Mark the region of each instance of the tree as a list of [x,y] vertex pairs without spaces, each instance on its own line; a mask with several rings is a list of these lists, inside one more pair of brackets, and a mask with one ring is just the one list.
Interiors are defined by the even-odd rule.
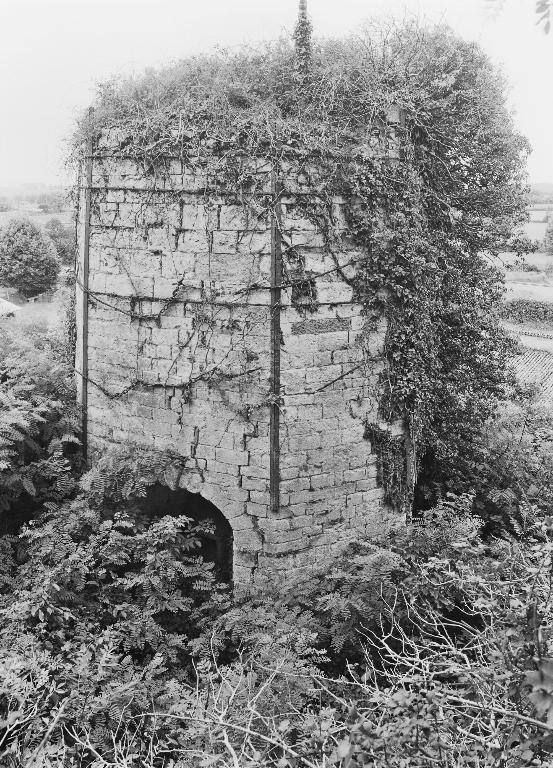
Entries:
[[547,254],[553,255],[553,214],[549,214],[547,221],[547,225],[544,237],[543,244],[543,249]]
[[44,213],[59,213],[63,211],[65,202],[65,199],[63,194],[56,192],[48,192],[50,193],[45,193],[39,196],[37,203],[38,208]]
[[0,232],[0,285],[13,288],[28,297],[36,295],[49,289],[55,285],[59,271],[60,264],[55,247],[51,240],[36,224],[26,219],[13,219]]
[[65,226],[58,218],[52,218],[45,224],[45,229],[55,246],[61,263],[69,265],[73,263],[75,255],[76,244],[76,240],[74,227],[70,226]]

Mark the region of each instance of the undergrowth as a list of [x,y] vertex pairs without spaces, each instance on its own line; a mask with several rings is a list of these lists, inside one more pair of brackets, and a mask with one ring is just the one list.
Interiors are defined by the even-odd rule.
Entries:
[[[74,418],[71,367],[51,336],[1,342],[0,499],[13,529],[0,542],[0,764],[15,768],[111,768],[266,767],[515,768],[552,765],[553,743],[552,527],[550,517],[550,419],[524,403],[500,421],[491,420],[506,389],[509,346],[498,325],[499,278],[485,257],[505,249],[523,214],[523,141],[514,133],[504,105],[501,82],[482,52],[441,29],[428,33],[409,26],[376,43],[367,37],[316,44],[300,72],[288,43],[248,54],[197,58],[141,80],[104,87],[92,121],[84,122],[79,139],[115,128],[120,152],[141,163],[145,173],[163,174],[164,158],[175,151],[190,169],[207,174],[206,198],[230,182],[248,198],[247,160],[268,158],[277,173],[290,161],[317,159],[315,174],[321,177],[320,201],[304,210],[327,235],[325,248],[336,252],[330,205],[337,190],[351,201],[346,225],[361,254],[351,279],[369,322],[385,313],[388,327],[380,414],[387,423],[404,419],[420,455],[432,450],[436,459],[435,498],[422,523],[372,541],[349,543],[333,560],[287,576],[269,573],[254,585],[223,586],[199,553],[204,527],[183,516],[145,516],[140,501],[171,458],[111,452],[83,477]],[[405,117],[397,126],[403,163],[368,149],[389,140],[389,108],[400,107]],[[446,496],[444,483],[460,493]]]

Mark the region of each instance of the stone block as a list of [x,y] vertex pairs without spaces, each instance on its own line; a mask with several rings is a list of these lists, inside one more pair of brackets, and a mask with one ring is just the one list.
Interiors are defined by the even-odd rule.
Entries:
[[246,505],[246,514],[259,518],[264,518],[268,516],[269,508],[268,500],[265,504],[261,503],[247,502]]
[[267,479],[263,479],[245,476],[241,475],[241,484],[246,490],[260,492],[267,494],[269,490],[269,483]]
[[271,237],[269,231],[261,233],[248,231],[239,233],[237,240],[236,249],[238,253],[245,253],[250,254],[254,253],[261,254],[271,254]]
[[[95,451],[123,442],[147,449],[179,454],[187,469],[173,468],[163,480],[172,489],[176,484],[213,502],[231,522],[235,541],[234,568],[237,581],[264,570],[269,560],[282,569],[299,568],[331,555],[347,532],[382,531],[398,518],[382,504],[383,490],[376,487],[376,466],[369,442],[363,439],[363,419],[375,410],[374,393],[381,362],[369,362],[367,370],[349,371],[368,354],[381,355],[386,322],[367,335],[366,319],[351,301],[351,289],[334,274],[317,279],[318,309],[304,314],[291,304],[291,290],[283,290],[281,316],[283,342],[281,360],[282,401],[280,443],[281,510],[269,511],[269,412],[267,401],[270,360],[270,226],[221,194],[206,206],[203,191],[207,178],[193,173],[178,159],[169,159],[171,178],[167,184],[182,192],[180,204],[144,176],[138,164],[115,157],[99,161],[93,175],[102,191],[98,193],[90,241],[90,285],[113,306],[89,303],[89,374],[111,392],[122,391],[138,376],[144,386],[110,402],[93,384],[89,389],[89,434]],[[322,235],[302,212],[297,200],[287,194],[284,215],[288,241],[295,244],[309,272],[324,272],[335,265],[323,248]],[[331,206],[340,241],[339,262],[366,257],[347,242],[346,201],[337,197]],[[316,163],[305,174],[291,164],[286,172],[292,187],[307,193],[318,185]],[[219,365],[223,374],[208,382],[197,378],[189,393],[183,384]],[[252,172],[260,172],[258,190],[270,184],[270,177],[252,159]],[[224,377],[257,365],[261,370],[246,376]],[[244,291],[253,280],[258,287]]]
[[220,230],[213,232],[211,248],[214,254],[231,254],[235,253],[237,246],[237,233],[231,230],[227,231]]
[[246,451],[234,451],[220,448],[216,448],[215,453],[215,458],[220,462],[227,465],[249,465],[250,452]]
[[337,480],[336,473],[328,473],[313,475],[310,479],[311,483],[311,487],[315,490],[323,489],[331,487],[336,484]]

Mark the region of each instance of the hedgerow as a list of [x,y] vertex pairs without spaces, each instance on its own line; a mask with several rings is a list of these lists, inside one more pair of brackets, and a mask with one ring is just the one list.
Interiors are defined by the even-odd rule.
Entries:
[[512,299],[504,303],[500,311],[501,317],[516,323],[531,323],[550,330],[553,329],[553,306],[549,303],[540,301],[521,299]]

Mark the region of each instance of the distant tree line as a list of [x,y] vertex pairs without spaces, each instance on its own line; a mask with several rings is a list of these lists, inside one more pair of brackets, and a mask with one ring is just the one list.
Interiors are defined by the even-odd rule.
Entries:
[[19,209],[23,206],[34,206],[44,213],[60,213],[68,208],[67,194],[65,189],[61,188],[53,188],[46,191],[33,190],[29,191],[21,191],[17,190],[9,191],[4,189],[0,197],[0,212]]

